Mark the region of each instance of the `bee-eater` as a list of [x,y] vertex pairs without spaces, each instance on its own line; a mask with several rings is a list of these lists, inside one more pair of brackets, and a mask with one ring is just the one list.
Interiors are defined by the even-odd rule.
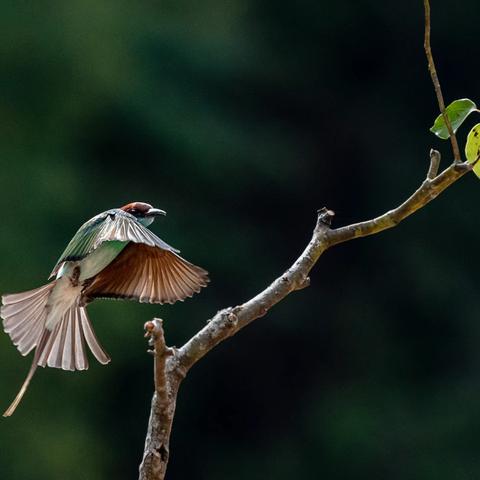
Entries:
[[56,264],[49,278],[55,277],[53,281],[39,288],[21,293],[3,295],[0,313],[5,330],[22,355],[26,355],[35,348],[32,365],[16,398],[5,412],[4,416],[12,415],[22,398],[38,366],[47,366],[69,370],[83,370],[89,368],[84,341],[100,363],[105,364],[111,360],[98,341],[86,313],[86,306],[96,298],[131,299],[146,303],[172,303],[192,296],[208,283],[208,272],[190,263],[178,255],[179,251],[173,248],[159,238],[147,228],[158,215],[165,215],[164,211],[142,202],[132,202],[118,209],[112,209],[99,214],[82,225],[69,243]]

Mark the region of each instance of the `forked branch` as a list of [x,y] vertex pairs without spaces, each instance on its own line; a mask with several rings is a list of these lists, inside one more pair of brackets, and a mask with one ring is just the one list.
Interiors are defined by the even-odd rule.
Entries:
[[330,228],[334,212],[326,208],[319,210],[316,223],[311,240],[293,265],[261,292],[243,304],[221,310],[197,333],[178,350],[166,347],[161,321],[155,320],[146,324],[147,335],[154,347],[155,363],[155,393],[153,397],[145,449],[140,471],[140,480],[163,480],[169,456],[168,444],[175,408],[177,392],[181,382],[192,366],[217,345],[224,340],[234,335],[241,329],[256,319],[262,317],[275,305],[292,292],[309,286],[309,273],[323,253],[329,248],[340,243],[378,233],[386,229],[394,227],[433,200],[447,188],[472,169],[473,165],[462,163],[457,141],[445,111],[445,106],[430,46],[430,6],[428,0],[424,0],[425,12],[425,50],[432,79],[438,102],[450,135],[454,158],[454,162],[439,175],[440,153],[434,150],[430,151],[430,163],[426,177],[416,191],[399,206],[375,218],[335,229]]
[[375,234],[395,226],[431,201],[457,180],[472,169],[472,165],[465,163],[458,164],[454,163],[434,178],[428,177],[438,169],[439,153],[432,150],[427,176],[420,186],[407,200],[397,207],[375,218],[332,230],[330,225],[334,212],[325,208],[319,211],[312,238],[304,251],[292,266],[269,286],[253,298],[241,305],[219,311],[207,324],[204,328],[195,335],[175,353],[183,375],[201,358],[220,342],[233,335],[254,320],[266,314],[270,308],[286,297],[291,292],[305,287],[309,283],[308,276],[310,271],[324,252],[334,245],[358,238]]

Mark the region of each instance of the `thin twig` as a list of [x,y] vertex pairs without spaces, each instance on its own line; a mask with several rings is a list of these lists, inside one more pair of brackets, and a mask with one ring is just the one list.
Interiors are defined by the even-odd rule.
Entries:
[[427,175],[427,179],[432,180],[438,175],[439,165],[440,167],[441,156],[440,152],[436,150],[432,149],[430,151],[430,166]]
[[370,220],[332,230],[330,234],[330,246],[357,238],[368,236],[396,226],[403,220],[433,200],[442,192],[466,173],[472,170],[472,165],[466,163],[453,164],[432,180],[427,179],[422,184],[408,199],[396,208],[387,212],[380,216]]
[[430,6],[429,0],[424,0],[425,20],[424,47],[428,63],[428,67],[434,87],[437,98],[438,104],[446,126],[450,136],[455,163],[461,163],[461,156],[456,136],[454,132],[449,118],[446,112],[444,100],[434,61],[431,49],[430,36],[431,29]]

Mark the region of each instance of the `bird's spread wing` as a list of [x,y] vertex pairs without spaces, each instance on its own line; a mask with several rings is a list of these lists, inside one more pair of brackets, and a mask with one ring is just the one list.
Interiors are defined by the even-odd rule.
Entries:
[[97,298],[110,298],[133,299],[145,303],[170,303],[190,297],[208,283],[208,272],[199,267],[192,264],[182,258],[173,251],[152,246],[145,243],[130,243],[110,264],[95,277],[90,285],[86,287],[83,293],[87,301]]
[[138,222],[134,216],[119,209],[114,209],[102,213],[94,217],[83,225],[77,232],[69,243],[56,264],[50,276],[51,277],[56,275],[62,263],[66,261],[77,261],[82,259],[91,253],[104,242],[109,241],[123,241],[144,244],[151,247],[158,247],[161,249],[173,252],[178,252],[178,251],[160,239],[152,232]]

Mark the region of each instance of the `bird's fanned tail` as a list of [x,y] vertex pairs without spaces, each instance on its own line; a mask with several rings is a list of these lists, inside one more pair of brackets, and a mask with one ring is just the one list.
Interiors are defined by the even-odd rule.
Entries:
[[83,370],[88,368],[88,362],[84,340],[99,362],[103,364],[107,363],[111,360],[99,343],[91,326],[84,307],[80,307],[76,304],[67,309],[58,321],[54,322],[54,326],[52,330],[45,328],[48,311],[47,302],[51,291],[55,285],[55,281],[47,285],[31,291],[14,294],[7,294],[2,297],[3,305],[0,310],[0,315],[3,319],[4,329],[10,336],[22,355],[27,355],[32,349],[36,347],[31,367],[21,388],[13,402],[3,415],[8,416],[12,415],[23,397],[38,366],[47,366],[69,370]]
[[55,285],[55,281],[50,283],[36,289],[24,292],[12,294],[6,294],[2,296],[2,306],[0,310],[0,315],[3,320],[4,331],[9,334],[14,344],[23,356],[27,355],[37,344],[42,334],[47,316],[46,304],[50,294]]
[[84,339],[96,358],[100,363],[105,364],[109,362],[110,358],[101,346],[94,332],[87,315],[84,307],[74,305],[65,312],[61,319],[52,330],[52,334],[47,340],[45,345],[41,345],[41,352],[37,360],[38,365],[42,367],[47,366],[71,371],[88,369],[88,360],[85,347]]

